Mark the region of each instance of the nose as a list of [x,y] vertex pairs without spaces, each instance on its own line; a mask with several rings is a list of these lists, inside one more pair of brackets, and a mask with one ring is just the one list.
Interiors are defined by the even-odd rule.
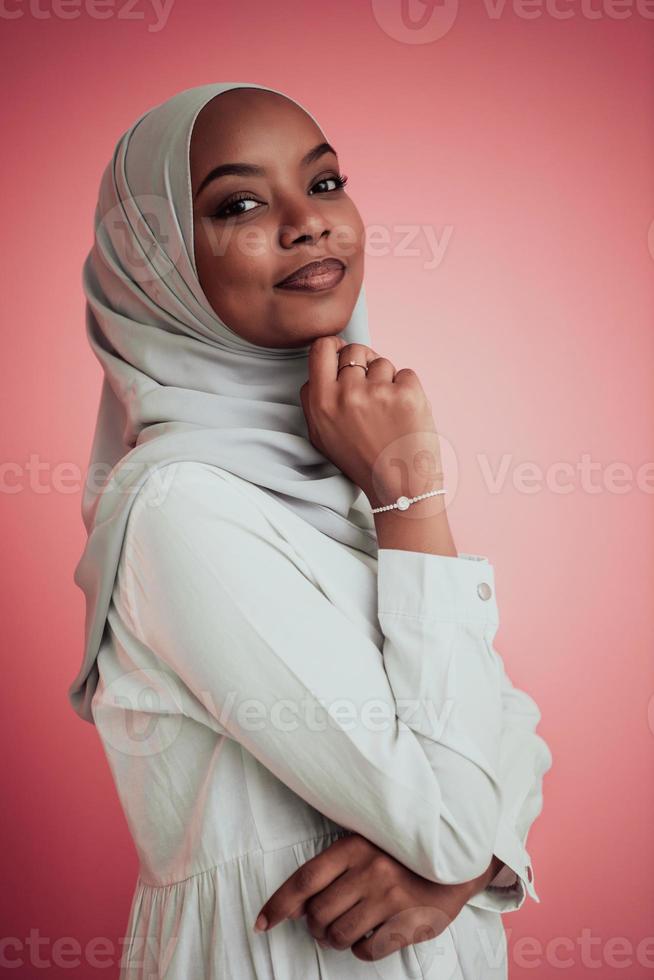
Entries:
[[291,211],[287,211],[285,217],[287,222],[279,227],[279,242],[283,250],[298,244],[315,244],[325,236],[329,236],[330,232],[329,222],[317,207],[313,206],[310,201],[305,199],[303,204],[297,206]]

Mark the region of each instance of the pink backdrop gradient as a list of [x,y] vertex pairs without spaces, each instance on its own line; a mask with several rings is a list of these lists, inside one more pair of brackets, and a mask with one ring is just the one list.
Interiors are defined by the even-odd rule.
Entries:
[[[16,975],[42,976],[38,961],[61,960],[46,975],[91,977],[97,973],[63,941],[107,937],[101,961],[116,964],[138,864],[99,739],[68,707],[66,691],[81,662],[84,607],[71,575],[84,543],[79,478],[89,456],[101,374],[85,340],[81,266],[90,244],[98,181],[119,135],[142,112],[181,89],[214,81],[251,81],[281,89],[305,104],[324,125],[366,224],[387,229],[389,245],[369,247],[366,274],[372,344],[400,366],[415,366],[429,392],[437,424],[456,452],[459,481],[450,516],[458,549],[488,556],[495,568],[502,623],[495,641],[514,683],[530,692],[542,710],[541,732],[551,748],[555,764],[545,778],[545,807],[528,840],[540,901],[505,917],[511,977],[649,977],[654,966],[654,915],[652,593],[654,587],[652,470],[638,470],[652,458],[652,329],[654,266],[647,239],[654,216],[653,20],[639,7],[574,1],[526,18],[517,5],[447,5],[435,15],[455,18],[448,31],[424,43],[399,18],[400,3],[176,2],[159,30],[150,3],[108,5],[101,20],[86,6],[56,9],[44,0],[38,9],[16,3],[1,14],[5,84],[2,103],[4,215],[3,452],[2,506],[5,556],[3,564],[6,822],[1,913],[4,957],[25,963]],[[592,492],[577,473],[567,493],[556,492],[557,463],[581,464],[585,455],[595,466]],[[529,461],[542,469],[530,492],[517,482],[518,467]],[[446,247],[433,267],[424,226]],[[498,489],[488,481],[505,457],[510,465]],[[31,457],[44,465],[40,478],[26,469]],[[29,933],[45,941],[28,951]]]

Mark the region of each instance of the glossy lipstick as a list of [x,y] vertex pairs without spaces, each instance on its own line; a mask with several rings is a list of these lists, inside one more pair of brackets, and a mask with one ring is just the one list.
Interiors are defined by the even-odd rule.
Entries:
[[284,280],[276,284],[276,288],[295,291],[317,292],[326,290],[334,287],[343,279],[345,272],[345,267],[339,259],[329,258],[310,263],[297,270]]

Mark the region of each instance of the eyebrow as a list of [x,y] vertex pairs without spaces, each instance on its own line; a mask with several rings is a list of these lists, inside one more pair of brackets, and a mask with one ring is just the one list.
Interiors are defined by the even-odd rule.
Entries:
[[[207,184],[214,180],[227,175],[246,176],[266,176],[266,169],[257,165],[242,163],[227,163],[215,167],[207,174],[199,186],[194,196],[196,199]],[[300,167],[306,167],[325,154],[330,153],[337,156],[335,149],[328,142],[323,142],[313,147],[300,161]]]

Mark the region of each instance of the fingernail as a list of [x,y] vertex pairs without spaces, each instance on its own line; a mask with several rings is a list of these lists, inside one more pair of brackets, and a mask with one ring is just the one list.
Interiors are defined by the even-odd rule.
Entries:
[[316,939],[316,942],[324,949],[325,949],[329,948],[329,944],[325,941],[320,939]]
[[255,930],[260,931],[265,931],[268,925],[268,921],[264,914],[260,913],[256,920],[255,925]]

